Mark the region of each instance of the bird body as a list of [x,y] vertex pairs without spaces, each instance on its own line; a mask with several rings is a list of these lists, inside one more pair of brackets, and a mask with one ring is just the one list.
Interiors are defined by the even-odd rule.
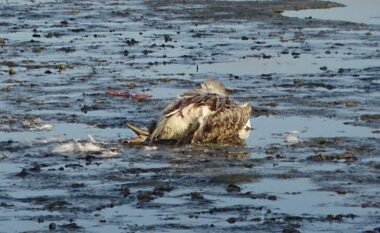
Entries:
[[154,143],[154,142],[173,141],[181,143],[203,144],[207,143],[225,145],[245,145],[245,139],[249,138],[250,128],[251,105],[247,104],[237,104],[230,98],[226,89],[222,84],[213,80],[208,80],[193,90],[185,93],[180,96],[166,107],[162,116],[155,127],[149,133],[144,135],[140,134],[134,130],[139,136],[139,140]]

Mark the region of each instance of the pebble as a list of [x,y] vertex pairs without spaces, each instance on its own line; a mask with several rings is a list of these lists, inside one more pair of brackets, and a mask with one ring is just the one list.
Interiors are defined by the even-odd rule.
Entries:
[[65,70],[66,68],[67,67],[63,64],[62,64],[60,65],[59,66],[59,71]]
[[232,217],[231,217],[227,219],[227,222],[231,224],[234,224],[236,222],[236,218]]
[[358,105],[358,103],[356,102],[347,102],[346,105],[346,107],[357,107]]
[[205,200],[204,196],[200,193],[198,192],[193,192],[189,195],[191,195],[191,199],[194,200],[199,200],[197,201],[201,200]]
[[340,190],[339,191],[338,189],[337,194],[342,195],[348,194],[347,193],[347,191],[343,189]]
[[238,186],[234,184],[229,184],[226,189],[227,192],[240,192],[241,190],[242,189]]
[[53,223],[50,223],[49,226],[49,230],[55,230],[56,229],[56,225],[53,221]]
[[140,192],[137,196],[137,199],[140,201],[144,202],[148,202],[155,199],[154,195],[150,192],[146,191],[142,191],[144,192]]
[[28,175],[28,174],[25,168],[23,168],[22,171],[17,174],[17,176],[21,177],[22,178]]
[[302,79],[296,78],[294,79],[293,80],[293,84],[296,86],[300,86],[304,83]]

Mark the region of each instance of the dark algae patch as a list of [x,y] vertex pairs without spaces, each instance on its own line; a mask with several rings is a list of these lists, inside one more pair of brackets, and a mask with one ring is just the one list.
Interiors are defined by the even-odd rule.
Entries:
[[[0,232],[297,232],[379,232],[380,108],[379,56],[380,26],[348,22],[282,16],[290,10],[327,9],[344,6],[335,2],[309,0],[275,1],[134,0],[130,1],[1,1],[0,18]],[[180,95],[210,78],[223,83],[233,99],[240,103],[246,102],[252,106],[250,137],[245,147],[223,147],[212,145],[132,145],[124,143],[135,135],[127,128],[126,121],[144,128],[153,124],[167,104]]]

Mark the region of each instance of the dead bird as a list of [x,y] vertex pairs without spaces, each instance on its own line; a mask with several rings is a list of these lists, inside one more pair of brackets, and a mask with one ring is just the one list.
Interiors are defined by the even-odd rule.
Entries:
[[135,132],[138,136],[128,141],[128,143],[139,143],[143,142],[150,143],[165,143],[170,142],[188,144],[207,144],[230,145],[245,145],[245,141],[249,136],[251,128],[250,119],[252,110],[250,104],[237,104],[229,97],[229,93],[221,83],[213,80],[208,80],[196,88],[179,96],[179,98],[170,103],[164,110],[162,116],[156,125],[155,123],[147,129],[142,129],[132,123],[127,123],[128,127]]

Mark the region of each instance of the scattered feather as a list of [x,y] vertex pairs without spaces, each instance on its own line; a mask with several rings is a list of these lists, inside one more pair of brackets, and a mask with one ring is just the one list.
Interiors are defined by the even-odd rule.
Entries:
[[42,130],[48,130],[49,131],[53,129],[51,128],[55,127],[51,124],[45,124],[41,126],[35,126],[35,129]]
[[149,151],[157,150],[158,148],[155,146],[146,146],[145,145],[144,150]]
[[293,135],[289,135],[286,137],[286,141],[290,144],[293,145],[295,144],[302,143],[302,140],[298,137]]
[[81,154],[90,152],[92,153],[99,152],[103,149],[101,147],[89,142],[85,143],[75,141],[73,142],[65,143],[56,147],[52,150],[53,153],[57,153],[66,155],[75,154]]
[[287,132],[289,134],[297,134],[302,133],[300,131],[296,130],[292,130]]
[[53,153],[57,153],[65,155],[83,154],[90,153],[97,153],[101,155],[103,157],[111,157],[115,156],[119,154],[119,151],[113,148],[106,148],[106,145],[102,145],[95,140],[91,135],[88,135],[90,142],[80,142],[77,140],[59,145],[55,147],[52,151]]

